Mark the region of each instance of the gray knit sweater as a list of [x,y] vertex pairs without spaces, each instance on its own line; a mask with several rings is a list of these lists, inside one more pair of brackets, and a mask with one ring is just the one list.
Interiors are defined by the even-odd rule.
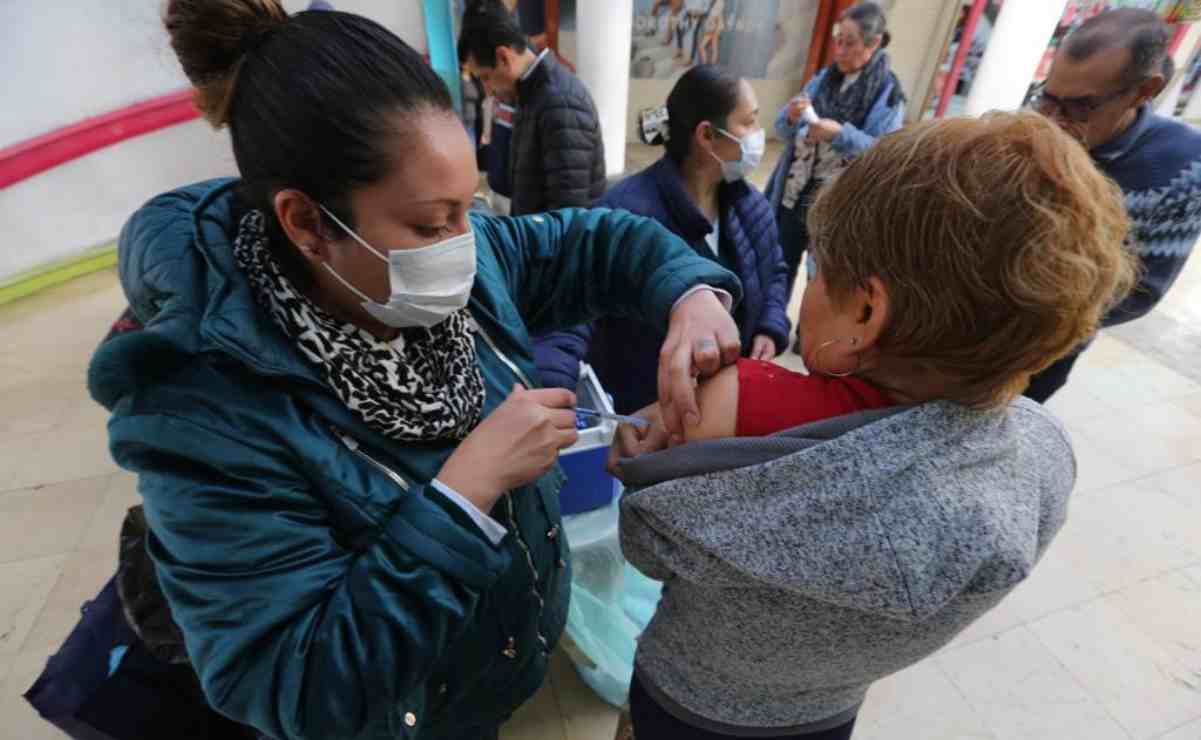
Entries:
[[853,718],[871,683],[929,656],[996,604],[1029,574],[1063,523],[1075,475],[1075,458],[1063,427],[1039,405],[1022,398],[1003,411],[980,412],[945,402],[829,420],[767,438],[722,440],[679,447],[622,464],[630,489],[621,505],[621,543],[627,559],[647,575],[665,581],[662,601],[637,650],[636,668],[646,690],[678,718],[730,735],[782,734],[823,729]]

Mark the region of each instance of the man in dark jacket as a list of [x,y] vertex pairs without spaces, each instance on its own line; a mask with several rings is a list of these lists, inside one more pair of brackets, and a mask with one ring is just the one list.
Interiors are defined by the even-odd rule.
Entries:
[[586,87],[559,63],[549,49],[536,55],[519,25],[500,0],[482,0],[467,7],[458,44],[459,57],[490,94],[515,96],[518,106],[510,150],[509,165],[513,190],[511,215],[521,215],[569,207],[589,207],[604,192],[605,170],[603,145],[596,108]]

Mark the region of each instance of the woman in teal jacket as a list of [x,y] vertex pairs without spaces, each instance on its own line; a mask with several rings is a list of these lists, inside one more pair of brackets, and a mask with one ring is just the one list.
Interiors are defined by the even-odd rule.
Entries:
[[606,211],[567,211],[512,220],[467,215],[478,177],[470,143],[453,114],[447,89],[414,51],[374,22],[337,11],[286,15],[277,0],[171,0],[165,16],[174,47],[211,123],[229,125],[241,179],[202,183],[157,197],[133,215],[120,237],[120,275],[132,308],[146,328],[106,342],[91,362],[92,395],[111,409],[110,446],[119,464],[137,473],[149,531],[145,544],[208,700],[220,712],[273,738],[486,738],[540,686],[565,621],[570,573],[568,548],[560,529],[558,450],[576,440],[572,393],[535,388],[529,337],[614,313],[670,326],[662,384],[666,407],[677,417],[695,410],[690,379],[738,356],[738,333],[720,297],[737,298],[738,281],[649,220]]

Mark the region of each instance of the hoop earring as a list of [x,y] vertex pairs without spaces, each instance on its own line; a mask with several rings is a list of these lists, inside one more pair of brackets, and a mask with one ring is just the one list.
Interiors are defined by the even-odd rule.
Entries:
[[[815,366],[813,370],[818,373],[833,378],[845,378],[856,374],[861,370],[862,357],[858,354],[855,355],[856,361],[855,369],[840,373],[823,371],[819,366],[820,362],[821,352],[827,348],[844,339],[835,338],[827,341],[821,344],[815,352],[814,359]],[[845,340],[849,341],[852,347],[857,346],[860,340],[856,337],[850,337]]]

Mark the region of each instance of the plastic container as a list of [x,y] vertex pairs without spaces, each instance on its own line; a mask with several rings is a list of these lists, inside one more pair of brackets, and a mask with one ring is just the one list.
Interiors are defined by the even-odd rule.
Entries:
[[[560,495],[564,532],[571,549],[573,578],[565,640],[561,643],[583,681],[612,706],[620,707],[626,704],[638,638],[653,616],[662,585],[644,576],[623,560],[619,538],[619,500],[622,489],[620,483],[605,471],[605,462],[617,425],[614,421],[579,416],[580,439],[561,454],[559,462],[567,477]],[[576,405],[596,411],[613,413],[613,405],[590,366],[581,362]]]
[[[617,495],[619,483],[605,469],[606,460],[617,426],[614,421],[580,416],[579,440],[560,454],[559,463],[567,479],[560,493],[560,507],[563,515],[572,515],[595,510],[607,506]],[[577,390],[577,406],[607,413],[613,413],[612,403],[603,390],[593,369],[582,362]]]
[[565,641],[561,643],[583,681],[608,703],[620,709],[627,701],[638,639],[654,614],[660,596],[661,584],[644,576],[625,561],[621,552],[619,537],[619,499],[615,499],[608,505],[586,513],[563,517],[564,531],[572,553],[573,578]]

